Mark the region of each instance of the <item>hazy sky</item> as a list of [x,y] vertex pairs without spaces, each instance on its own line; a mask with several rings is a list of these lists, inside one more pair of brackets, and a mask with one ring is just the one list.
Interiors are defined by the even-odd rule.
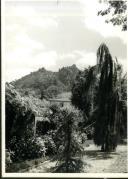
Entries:
[[63,66],[67,66],[75,64],[81,69],[83,69],[89,65],[93,65],[96,64],[96,52],[99,46],[104,41],[108,46],[113,56],[118,58],[119,62],[126,68],[126,32],[122,32],[120,27],[114,26],[114,28],[112,24],[107,24],[103,21],[105,21],[106,17],[97,16],[97,11],[107,7],[103,4],[98,3],[98,0],[58,0],[58,4],[56,0],[24,0],[16,1],[6,1],[5,8],[5,44],[6,77],[6,81],[11,81],[19,78],[27,74],[40,68],[44,67],[49,70],[56,71]]

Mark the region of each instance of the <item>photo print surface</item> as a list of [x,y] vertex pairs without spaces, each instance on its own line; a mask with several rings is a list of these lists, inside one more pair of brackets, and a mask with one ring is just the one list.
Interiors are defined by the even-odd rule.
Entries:
[[2,127],[3,147],[3,175],[6,176],[37,176],[77,176],[107,176],[106,172],[112,176],[116,176],[117,172],[121,176],[126,176],[128,171],[127,168],[127,37],[127,1],[79,0],[12,0],[6,0],[3,2],[4,10],[3,20],[4,22],[4,60],[2,60],[4,71],[3,77],[5,98],[3,97],[5,108],[3,111]]

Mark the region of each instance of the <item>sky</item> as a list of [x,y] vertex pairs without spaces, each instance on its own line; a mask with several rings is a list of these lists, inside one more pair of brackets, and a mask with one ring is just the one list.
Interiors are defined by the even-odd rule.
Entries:
[[32,72],[44,67],[48,70],[55,71],[64,66],[69,66],[75,64],[78,68],[82,70],[90,65],[91,66],[96,64],[96,52],[100,44],[104,42],[109,48],[113,58],[117,57],[119,61],[123,66],[126,71],[126,58],[127,49],[126,32],[121,31],[121,27],[117,26],[113,26],[110,22],[109,24],[105,23],[106,16],[97,16],[98,10],[105,9],[107,5],[96,0],[26,0],[6,0],[5,5],[5,73],[5,77],[8,82],[18,79]]

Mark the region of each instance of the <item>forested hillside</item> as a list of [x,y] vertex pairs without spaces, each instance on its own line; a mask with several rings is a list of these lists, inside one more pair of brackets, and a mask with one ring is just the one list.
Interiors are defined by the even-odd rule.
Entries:
[[25,96],[29,95],[33,95],[34,96],[42,99],[46,97],[54,97],[61,93],[71,91],[72,85],[79,70],[76,66],[77,65],[71,65],[73,66],[65,67],[64,67],[57,72],[47,71],[46,69],[42,68],[41,68],[37,71],[33,72],[28,75],[25,76],[18,80],[12,82],[11,84],[13,84],[18,91],[19,91],[21,95]]

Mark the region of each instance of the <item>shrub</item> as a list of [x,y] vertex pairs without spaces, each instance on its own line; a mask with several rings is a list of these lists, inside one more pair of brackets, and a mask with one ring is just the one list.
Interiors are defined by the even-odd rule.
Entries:
[[80,118],[78,111],[73,108],[63,108],[59,111],[61,111],[62,119],[61,123],[57,131],[56,130],[56,135],[54,136],[55,141],[57,141],[56,146],[58,147],[58,151],[57,155],[58,163],[56,171],[63,172],[78,172],[82,170],[83,163],[80,158],[78,159],[73,158],[77,156],[79,157],[83,150],[81,143],[81,141],[78,128],[78,123],[80,119],[78,121],[78,115]]
[[38,157],[45,156],[46,150],[45,144],[44,144],[43,140],[40,140],[40,138],[36,138],[30,134],[31,132],[27,135],[27,134],[23,137],[19,139],[15,136],[13,136],[13,137],[10,141],[9,145],[11,150],[13,150],[15,154],[12,159],[13,161],[17,161],[22,160],[38,158]]
[[[57,150],[56,145],[53,139],[51,134],[47,134],[43,136],[43,139],[45,144],[46,150],[47,148],[46,155],[51,155],[56,154]],[[51,133],[52,133],[52,132],[51,131]]]
[[[55,171],[55,172],[64,173],[70,172],[71,173],[77,173],[82,171],[83,169],[83,162],[79,159],[74,159],[73,158],[69,159],[70,160],[66,163],[67,162],[62,162],[57,168]],[[68,172],[67,169],[67,165],[68,167]]]
[[67,113],[72,113],[74,119],[73,120],[74,126],[75,124],[75,129],[77,136],[77,140],[81,140],[78,138],[81,138],[81,133],[78,137],[78,133],[80,133],[80,131],[79,123],[83,123],[84,120],[83,117],[82,113],[78,112],[80,111],[76,109],[75,108],[70,106],[68,109],[65,107],[61,107],[55,104],[53,104],[49,106],[44,115],[44,117],[48,118],[49,120],[50,128],[49,126],[49,131],[47,131],[47,135],[46,135],[42,138],[45,140],[47,140],[46,144],[50,143],[47,141],[53,141],[58,151],[59,147],[63,144],[63,142],[65,135],[63,127]]

